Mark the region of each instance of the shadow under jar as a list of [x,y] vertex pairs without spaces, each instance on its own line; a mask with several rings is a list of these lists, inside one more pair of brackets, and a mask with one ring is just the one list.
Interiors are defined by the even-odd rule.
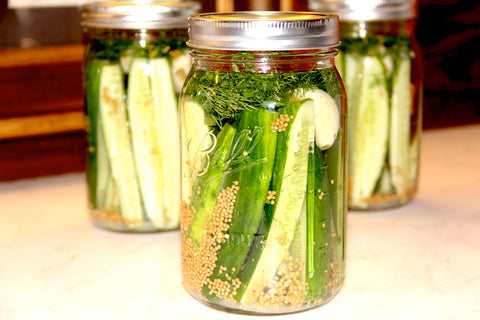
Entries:
[[334,65],[335,48],[338,44],[338,17],[334,15],[276,12],[236,12],[232,13],[210,13],[191,16],[189,34],[193,64],[180,99],[182,162],[182,196],[181,229],[183,282],[190,294],[200,301],[214,308],[248,314],[278,314],[296,312],[322,305],[334,297],[343,283],[345,260],[345,213],[346,209],[345,140],[345,99],[342,84]]
[[186,43],[187,37],[187,17],[199,11],[199,3],[159,2],[147,4],[119,2],[97,2],[83,6],[82,24],[86,47],[84,62],[84,85],[88,140],[87,177],[89,196],[90,217],[94,225],[110,230],[133,232],[147,232],[178,229],[180,218],[180,149],[178,119],[178,97],[187,74],[192,66]]
[[423,67],[421,50],[414,36],[415,16],[415,0],[374,0],[366,4],[358,1],[340,0],[327,1],[321,0],[309,0],[309,6],[311,10],[338,14],[340,18],[340,38],[342,42],[336,62],[344,82],[348,100],[348,208],[355,210],[385,209],[404,205],[416,195],[418,184],[419,160],[419,149],[421,130],[423,95]]

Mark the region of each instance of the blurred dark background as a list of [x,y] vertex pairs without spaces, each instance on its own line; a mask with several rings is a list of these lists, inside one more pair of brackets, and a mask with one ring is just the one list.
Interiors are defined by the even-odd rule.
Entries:
[[416,36],[424,51],[425,63],[424,129],[472,123],[478,123],[480,119],[480,61],[477,48],[480,48],[480,2],[468,0],[420,0],[418,4],[419,15]]
[[[0,181],[36,176],[84,170],[84,133],[79,118],[83,110],[81,74],[81,63],[83,52],[80,24],[80,7],[8,8],[6,0],[0,0]],[[418,0],[417,39],[423,49],[425,65],[424,102],[423,126],[425,130],[480,123],[480,61],[477,51],[480,46],[480,2],[471,0]],[[307,0],[202,0],[202,12],[233,10],[288,10],[307,11]],[[49,120],[52,130],[32,130],[38,124],[44,127]],[[57,126],[61,122],[66,122],[64,126]]]

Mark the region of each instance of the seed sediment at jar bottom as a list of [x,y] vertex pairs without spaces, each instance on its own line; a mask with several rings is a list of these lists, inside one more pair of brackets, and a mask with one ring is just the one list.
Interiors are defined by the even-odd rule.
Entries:
[[181,227],[183,280],[188,290],[201,301],[226,308],[262,313],[281,313],[298,311],[327,302],[337,291],[343,282],[344,272],[344,169],[343,156],[344,138],[339,86],[333,68],[313,71],[285,73],[220,72],[196,69],[189,77],[181,103],[182,167],[182,218]]
[[85,94],[87,113],[88,153],[87,174],[92,223],[108,229],[123,231],[151,231],[173,229],[179,227],[180,171],[180,155],[178,131],[177,101],[181,86],[190,68],[190,59],[186,46],[178,39],[168,39],[145,41],[95,38],[88,43],[85,64]]
[[343,78],[348,98],[349,148],[349,194],[349,208],[356,209],[388,208],[404,204],[413,197],[417,189],[419,148],[421,100],[420,88],[415,77],[416,58],[407,36],[377,36],[370,38],[343,38],[340,54],[336,57],[337,65]]

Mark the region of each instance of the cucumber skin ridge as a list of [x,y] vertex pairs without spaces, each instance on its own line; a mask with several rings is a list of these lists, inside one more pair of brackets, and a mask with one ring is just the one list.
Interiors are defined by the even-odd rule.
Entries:
[[[229,270],[229,277],[236,279],[241,270],[253,243],[255,243],[257,231],[264,213],[264,208],[273,168],[273,163],[275,158],[277,133],[270,130],[270,124],[274,120],[275,114],[265,109],[261,109],[254,112],[244,110],[239,117],[239,123],[234,141],[241,135],[243,130],[254,130],[259,127],[263,132],[259,142],[247,156],[246,161],[227,171],[221,184],[226,187],[238,182],[239,191],[236,199],[234,211],[226,241],[217,253],[217,265],[213,273],[210,277],[210,281],[217,279],[229,280],[220,271],[223,266]],[[203,288],[203,294],[208,300],[215,301],[219,298],[209,293],[208,285]],[[236,245],[235,241],[243,241],[243,246]],[[250,165],[249,160],[258,162]],[[247,234],[247,238],[242,237]]]
[[273,189],[277,194],[273,211],[266,242],[261,254],[254,272],[250,278],[245,294],[242,298],[241,302],[246,305],[255,304],[264,287],[275,287],[276,281],[272,280],[277,273],[281,264],[289,258],[289,251],[302,210],[306,193],[308,169],[308,151],[310,147],[310,141],[314,141],[315,135],[313,117],[314,103],[311,99],[298,102],[291,108],[286,108],[281,111],[294,119],[289,122],[285,132],[280,132],[277,146],[277,150],[282,150],[285,154],[276,157],[274,172],[278,178],[274,182]]
[[228,154],[236,129],[227,123],[222,129],[217,136],[216,147],[212,152],[208,167],[204,174],[199,176],[193,188],[194,192],[192,198],[191,205],[195,210],[195,215],[189,230],[187,232],[188,236],[193,240],[195,247],[201,246],[201,238],[207,233],[203,226],[210,219],[214,209],[217,196],[220,191],[223,174],[227,170],[228,162]]
[[89,201],[94,208],[98,207],[97,198],[97,161],[96,150],[98,138],[98,115],[100,94],[99,90],[100,84],[100,78],[101,70],[106,61],[100,60],[93,60],[86,69],[84,82],[85,82],[84,92],[86,111],[85,124],[87,135],[87,143],[89,147],[87,151],[87,167],[86,171],[87,175],[87,181],[89,189]]

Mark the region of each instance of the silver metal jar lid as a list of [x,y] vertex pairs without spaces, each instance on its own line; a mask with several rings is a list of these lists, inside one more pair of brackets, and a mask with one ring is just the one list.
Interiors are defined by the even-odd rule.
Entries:
[[186,44],[194,48],[249,51],[275,50],[276,51],[327,48],[339,45],[338,28],[338,15],[307,12],[250,11],[250,12],[208,13],[194,15],[189,17],[189,40]]
[[415,15],[415,0],[332,0],[309,0],[309,10],[321,12],[327,12],[337,14],[339,15],[341,21],[368,21],[391,20],[401,20],[413,18]]
[[197,2],[177,2],[149,1],[145,2],[121,1],[98,1],[83,5],[81,26],[86,27],[113,29],[163,29],[184,28],[188,27],[187,16],[198,13],[201,4]]

